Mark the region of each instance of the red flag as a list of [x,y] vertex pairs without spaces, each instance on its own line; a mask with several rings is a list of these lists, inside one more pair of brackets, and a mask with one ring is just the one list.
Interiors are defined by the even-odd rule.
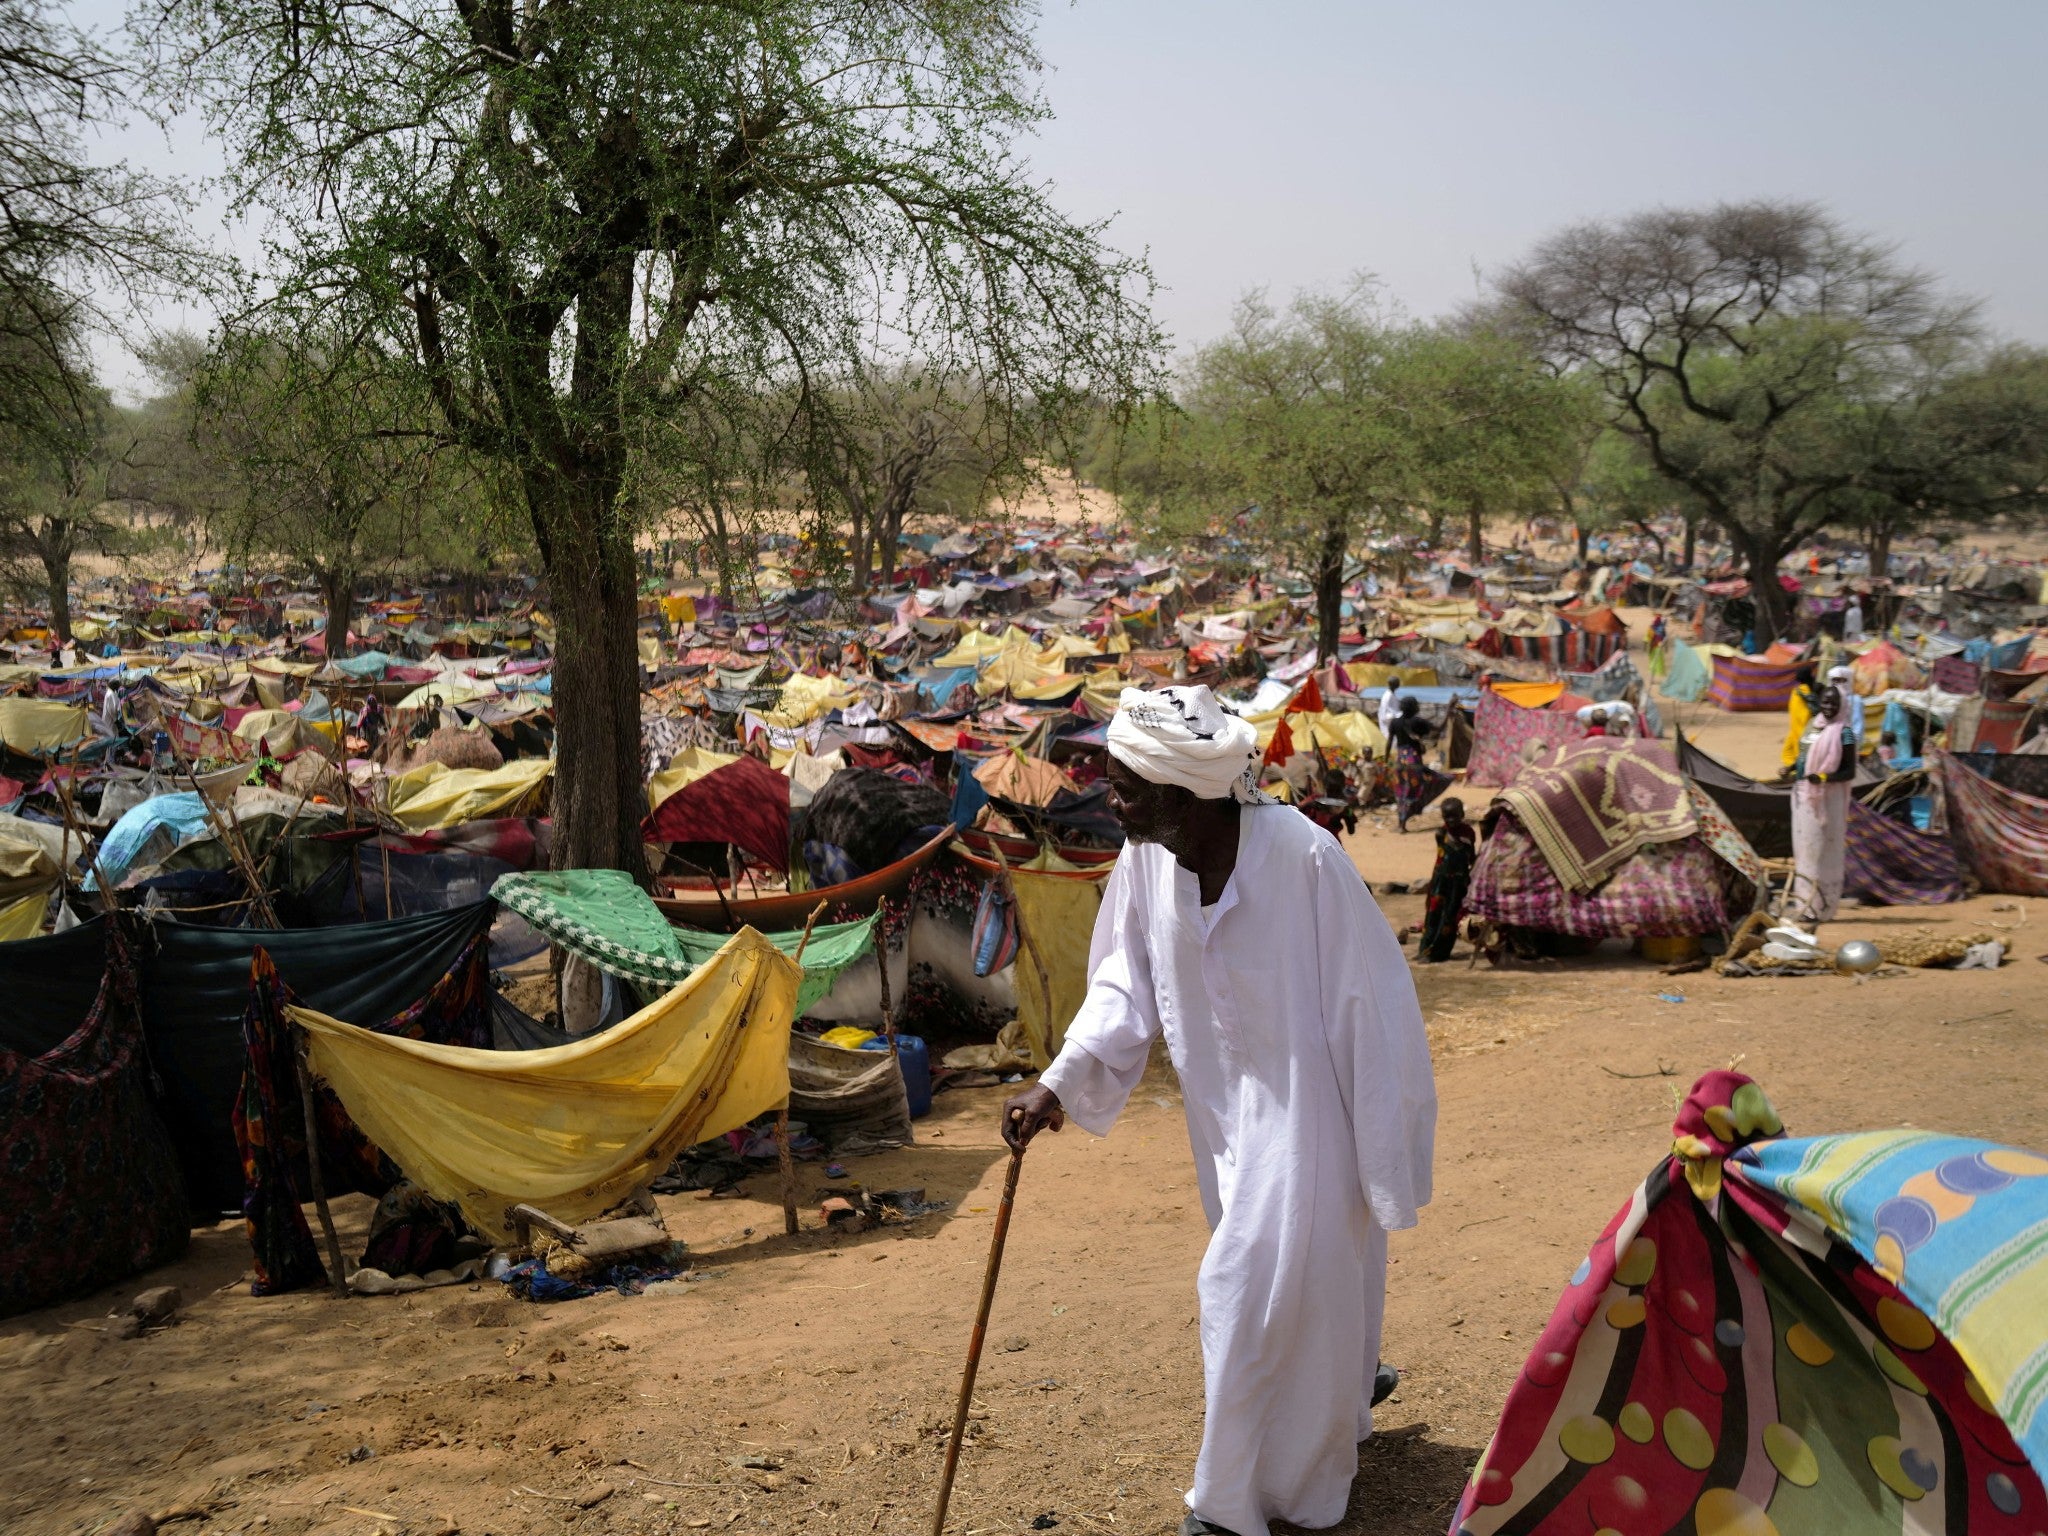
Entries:
[[1296,753],[1290,726],[1284,717],[1277,725],[1262,760],[1264,764],[1283,764]]
[[1287,708],[1287,712],[1303,711],[1321,713],[1327,708],[1316,676],[1311,672]]

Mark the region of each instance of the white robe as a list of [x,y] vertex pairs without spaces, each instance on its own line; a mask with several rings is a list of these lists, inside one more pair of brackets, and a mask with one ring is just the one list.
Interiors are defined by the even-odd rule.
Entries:
[[1322,1528],[1342,1518],[1370,1410],[1384,1300],[1387,1230],[1410,1227],[1429,1197],[1436,1102],[1424,1028],[1406,960],[1351,861],[1334,839],[1288,805],[1244,808],[1237,865],[1217,904],[1202,909],[1197,879],[1159,845],[1127,845],[1107,886],[1091,944],[1089,990],[1044,1081],[1079,1126],[1104,1135],[1143,1075],[1152,1041],[1163,1032],[1180,1079],[1203,1204],[1214,1233],[1197,1276],[1208,1410],[1189,1508],[1241,1536],[1265,1536],[1269,1519]]

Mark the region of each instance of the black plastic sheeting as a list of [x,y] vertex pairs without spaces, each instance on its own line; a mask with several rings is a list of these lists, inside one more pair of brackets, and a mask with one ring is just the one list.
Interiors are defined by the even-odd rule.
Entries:
[[105,968],[106,919],[96,918],[66,932],[0,944],[0,1048],[33,1058],[45,1055],[70,1036],[83,1023],[97,997]]
[[143,928],[133,942],[140,980],[144,1034],[161,1087],[161,1107],[179,1155],[195,1211],[216,1213],[240,1210],[244,1178],[230,1120],[240,1087],[245,1056],[241,1029],[253,956],[259,946],[269,951],[283,979],[304,1006],[365,1027],[381,1024],[417,1002],[452,965],[465,943],[490,925],[495,904],[485,901],[440,912],[347,926],[296,930],[224,929],[160,921]]
[[[1772,859],[1791,858],[1791,781],[1765,783],[1753,780],[1693,745],[1680,731],[1676,736],[1676,755],[1681,772],[1718,804],[1760,857]],[[1859,763],[1853,791],[1860,800],[1867,790],[1884,781],[1881,773],[1866,761]]]

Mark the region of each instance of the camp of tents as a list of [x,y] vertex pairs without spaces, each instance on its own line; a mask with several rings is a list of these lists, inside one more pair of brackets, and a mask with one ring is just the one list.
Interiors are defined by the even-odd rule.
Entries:
[[[1662,734],[1673,708],[1782,709],[1802,666],[1847,661],[1874,720],[1850,829],[1850,893],[1877,903],[2048,891],[2048,776],[2032,771],[2048,652],[2009,624],[1963,639],[1925,593],[1881,639],[1845,638],[1818,607],[1796,637],[1754,657],[1740,650],[1741,581],[1654,578],[1648,568],[1428,567],[1406,582],[1355,572],[1333,652],[1320,646],[1311,592],[1224,545],[1159,556],[1112,529],[1022,524],[922,537],[896,588],[849,598],[815,584],[781,551],[745,609],[649,571],[640,623],[646,888],[620,872],[554,869],[552,622],[524,584],[475,613],[453,592],[397,593],[366,606],[348,646],[329,647],[302,593],[230,572],[180,588],[112,583],[82,594],[74,645],[18,614],[0,652],[0,1152],[14,1170],[0,1258],[0,1312],[38,1306],[164,1261],[195,1221],[244,1216],[262,1290],[349,1281],[360,1267],[308,1223],[321,1198],[362,1190],[431,1214],[380,1234],[374,1256],[400,1266],[518,1244],[522,1206],[572,1226],[629,1208],[652,1180],[709,1154],[754,1164],[907,1141],[936,1079],[1045,1067],[1080,999],[1090,928],[1122,836],[1106,804],[1104,727],[1123,688],[1203,681],[1258,727],[1264,788],[1333,827],[1388,797],[1380,705],[1394,689],[1438,729],[1439,766],[1493,799],[1467,910],[1522,952],[1727,933],[1768,899],[1789,839],[1788,793]],[[1670,621],[1645,656],[1612,602],[1649,592]]]

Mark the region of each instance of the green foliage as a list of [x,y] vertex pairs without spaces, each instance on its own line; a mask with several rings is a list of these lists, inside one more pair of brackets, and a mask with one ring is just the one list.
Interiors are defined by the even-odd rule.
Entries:
[[1635,442],[1659,475],[1727,533],[1748,564],[1759,596],[1759,641],[1774,639],[1790,615],[1773,575],[1782,559],[1822,526],[1843,517],[1869,517],[1877,506],[1984,505],[1994,484],[2007,504],[2038,504],[2041,403],[2018,366],[1987,356],[1971,310],[1941,296],[1932,280],[1807,204],[1750,203],[1696,211],[1663,211],[1569,229],[1545,242],[1500,283],[1514,320],[1528,329],[1558,367],[1597,384],[1614,428]]
[[1547,472],[1567,454],[1577,410],[1573,393],[1561,387],[1513,337],[1492,328],[1421,325],[1383,314],[1362,284],[1344,295],[1306,295],[1282,315],[1256,294],[1240,305],[1232,334],[1198,352],[1189,364],[1177,414],[1155,413],[1144,423],[1142,474],[1130,477],[1128,494],[1153,533],[1169,539],[1237,531],[1282,567],[1305,571],[1317,584],[1321,643],[1327,653],[1336,643],[1342,572],[1355,544],[1423,528],[1433,503],[1475,512],[1539,493]]
[[[798,401],[860,370],[877,336],[936,375],[978,377],[999,400],[1041,410],[1142,389],[1157,350],[1145,267],[1106,248],[1102,228],[1064,218],[1018,158],[1018,142],[1043,116],[1024,0],[936,0],[911,6],[855,0],[618,0],[587,6],[564,0],[404,0],[368,7],[335,0],[160,0],[149,35],[167,103],[197,105],[229,148],[230,183],[242,203],[264,209],[273,238],[265,272],[282,304],[319,314],[323,328],[382,339],[420,375],[451,438],[516,477],[550,581],[558,624],[558,856],[573,864],[639,865],[635,532],[665,509],[646,492],[669,476],[688,480],[706,507],[763,476],[762,436],[734,427],[778,396]],[[687,454],[662,439],[699,422],[711,429]]]

